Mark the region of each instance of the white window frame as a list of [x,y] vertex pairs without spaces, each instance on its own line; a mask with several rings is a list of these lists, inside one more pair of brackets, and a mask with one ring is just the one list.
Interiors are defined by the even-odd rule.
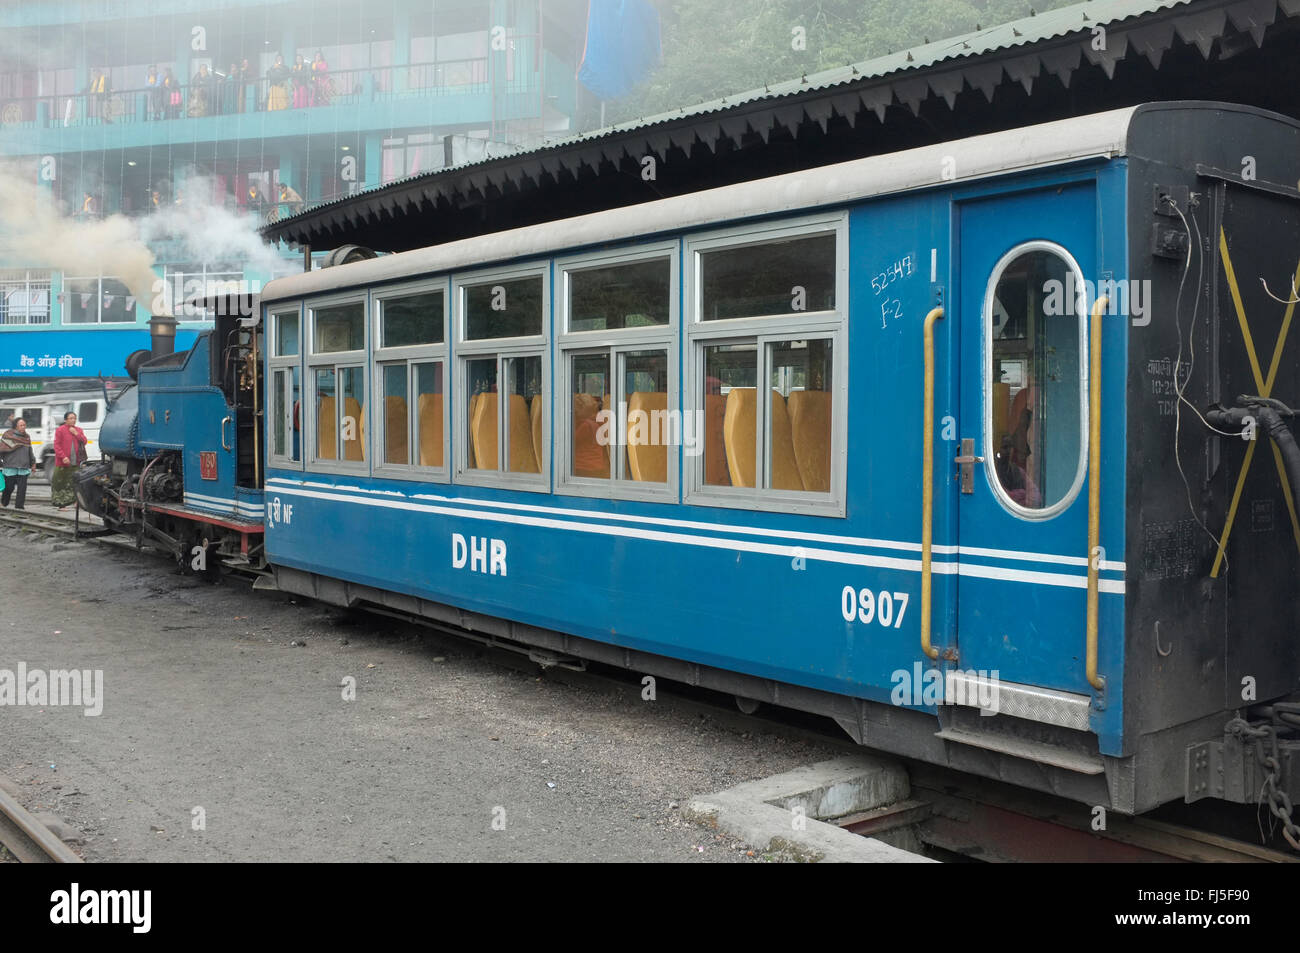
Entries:
[[[363,410],[364,421],[358,421],[358,427],[364,427],[365,436],[362,442],[365,460],[358,462],[342,460],[341,428],[336,433],[338,459],[317,458],[316,374],[319,369],[329,368],[335,371],[336,411],[341,410],[339,372],[347,368],[360,367],[362,372],[362,395],[371,395],[369,378],[370,328],[368,296],[365,291],[359,290],[305,301],[300,326],[302,337],[300,349],[304,351],[303,392],[309,399],[307,412],[302,415],[306,445],[303,453],[305,469],[316,472],[358,475],[369,473],[373,460],[373,449],[368,446],[373,436],[369,400]],[[360,350],[315,353],[316,314],[321,309],[357,304],[362,306],[363,345]]]
[[[303,470],[305,454],[305,431],[306,413],[301,402],[305,389],[301,383],[306,379],[303,367],[303,340],[304,310],[300,301],[286,306],[268,305],[266,309],[266,324],[270,333],[265,336],[268,365],[266,380],[268,393],[274,386],[276,372],[282,370],[287,373],[284,401],[284,425],[288,448],[292,446],[293,423],[292,370],[297,367],[300,376],[299,437],[299,459],[295,460],[288,454],[274,453],[274,421],[272,417],[274,401],[268,401],[267,416],[267,428],[264,444],[268,449],[269,468]],[[277,352],[279,336],[279,319],[290,315],[297,316],[297,354],[280,356]]]
[[[6,306],[4,320],[0,327],[47,327],[53,324],[54,303],[53,280],[54,272],[20,268],[16,269],[0,270],[0,294],[7,295],[21,290],[26,300],[23,312],[24,320],[20,322],[11,320],[12,315]],[[44,290],[46,300],[44,320],[32,321],[31,302],[34,284],[37,292]],[[23,275],[22,279],[16,276],[19,272]]]
[[[983,438],[986,476],[997,500],[1006,511],[1024,520],[1036,522],[1051,519],[1068,509],[1080,494],[1087,472],[1090,427],[1089,376],[1089,311],[1086,298],[1087,284],[1077,259],[1065,247],[1053,242],[1039,239],[1020,243],[1009,250],[998,260],[991,272],[986,288],[982,310],[982,362]],[[1061,499],[1050,506],[1039,509],[1031,509],[1015,502],[1002,485],[995,468],[995,460],[1000,448],[993,445],[993,403],[992,384],[994,291],[1007,267],[1020,257],[1037,251],[1052,254],[1063,260],[1073,274],[1077,291],[1075,304],[1079,338],[1078,366],[1080,420],[1079,450],[1075,477],[1069,489]]]
[[[382,434],[386,419],[377,412],[370,415],[376,422],[377,434],[368,433],[373,474],[377,477],[433,483],[449,483],[451,478],[450,435],[450,407],[453,396],[450,349],[451,279],[445,277],[391,286],[370,293],[371,330],[371,406],[377,409],[385,405],[383,367],[396,364],[405,364],[408,397],[407,432],[408,464],[394,464],[384,461]],[[385,347],[383,336],[383,310],[388,300],[441,291],[442,297],[442,343]],[[418,465],[417,402],[415,398],[415,369],[417,365],[441,362],[443,369],[443,467],[426,467]]]
[[[556,425],[556,494],[665,502],[678,502],[681,447],[668,447],[667,483],[661,484],[618,478],[625,448],[615,443],[610,444],[611,475],[608,479],[579,477],[569,474],[573,451],[572,402],[573,391],[572,356],[605,354],[610,361],[611,399],[616,425],[619,402],[626,399],[620,366],[622,355],[631,352],[660,349],[667,354],[669,415],[680,411],[680,378],[678,337],[680,326],[680,238],[603,253],[578,255],[557,260],[558,289],[557,300],[557,347],[558,374],[562,386],[557,387],[551,404]],[[665,325],[627,329],[570,331],[570,275],[576,272],[666,258],[670,263],[669,322]]]
[[95,321],[74,322],[67,320],[67,315],[61,312],[60,317],[61,325],[67,327],[84,327],[104,325],[123,327],[140,323],[139,310],[142,304],[149,310],[151,303],[137,300],[133,308],[133,316],[126,320],[118,321],[105,321],[103,317],[104,279],[114,280],[128,289],[123,297],[133,297],[128,286],[119,277],[112,275],[94,275],[76,276],[64,276],[61,293],[65,295],[65,304],[70,303],[72,295],[85,293],[69,290],[69,282],[96,281],[95,308]]
[[[552,399],[543,399],[542,428],[543,461],[540,474],[517,473],[503,469],[487,470],[469,468],[468,457],[470,438],[468,422],[467,361],[495,357],[497,361],[498,403],[498,467],[508,462],[506,438],[506,412],[508,401],[501,399],[506,381],[502,363],[506,359],[540,357],[542,396],[552,394],[550,334],[553,309],[552,282],[552,264],[549,260],[455,275],[452,279],[452,325],[455,329],[453,352],[455,371],[451,378],[454,410],[452,427],[455,475],[456,483],[524,491],[549,493],[551,488],[550,474],[552,469],[551,436]],[[469,288],[489,284],[540,277],[542,284],[542,318],[540,335],[466,340],[466,293]]]
[[[849,241],[847,212],[835,212],[710,231],[686,238],[686,293],[684,406],[704,413],[705,353],[706,345],[755,343],[757,348],[756,396],[767,393],[771,386],[767,362],[767,344],[777,341],[829,338],[832,342],[832,431],[830,491],[825,493],[709,485],[705,483],[705,453],[684,462],[685,503],[693,505],[837,517],[846,515],[849,317]],[[701,253],[828,233],[836,236],[835,293],[836,307],[832,310],[765,316],[702,320]],[[756,482],[765,482],[770,472],[769,400],[756,399],[756,436],[762,452],[756,463]]]

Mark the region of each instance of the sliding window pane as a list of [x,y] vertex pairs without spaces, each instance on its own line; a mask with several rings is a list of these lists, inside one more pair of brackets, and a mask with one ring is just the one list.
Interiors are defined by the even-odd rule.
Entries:
[[768,345],[768,369],[772,392],[768,427],[769,465],[767,486],[773,489],[829,492],[832,436],[832,341],[828,339],[777,341]]
[[366,434],[365,417],[364,371],[362,367],[348,367],[339,369],[339,388],[342,396],[340,426],[341,439],[344,461],[359,462],[366,460],[364,443]]
[[336,460],[338,456],[338,411],[336,398],[335,375],[333,368],[318,368],[315,373],[315,393],[316,459],[321,460]]
[[497,358],[466,360],[466,392],[469,396],[466,424],[468,439],[467,466],[471,469],[498,470],[498,427]]
[[704,429],[705,484],[722,486],[754,487],[757,433],[755,393],[757,374],[757,347],[754,343],[705,346]]
[[408,450],[408,369],[406,363],[382,365],[383,408],[383,461],[389,464],[406,465],[410,462]]
[[693,421],[679,420],[668,412],[667,352],[663,350],[647,350],[621,354],[623,392],[627,405],[628,428],[624,462],[624,477],[635,481],[666,483],[669,454],[668,447],[675,444],[683,446],[687,453],[699,452],[702,433]]
[[444,398],[443,363],[439,361],[414,364],[414,373],[416,397],[416,414],[415,429],[418,452],[417,465],[424,467],[442,467],[444,463],[444,421],[443,402]]
[[508,389],[506,420],[508,444],[508,471],[524,473],[541,473],[543,469],[542,425],[544,410],[544,399],[541,382],[542,363],[540,357],[522,357],[503,360]]
[[571,369],[572,388],[571,417],[572,446],[570,463],[572,476],[607,480],[610,476],[610,449],[612,428],[607,426],[602,429],[601,411],[608,407],[610,391],[609,353],[573,355]]

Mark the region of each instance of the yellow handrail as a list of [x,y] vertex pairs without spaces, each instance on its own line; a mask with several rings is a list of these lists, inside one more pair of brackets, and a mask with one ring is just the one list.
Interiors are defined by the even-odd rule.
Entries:
[[920,617],[922,650],[930,659],[937,659],[940,651],[931,645],[931,592],[932,570],[931,559],[933,526],[934,388],[934,323],[945,315],[942,307],[935,307],[926,317],[924,323],[924,386],[923,409],[923,468],[922,537],[921,598]]
[[1097,673],[1098,651],[1098,607],[1100,552],[1101,392],[1101,319],[1109,305],[1108,297],[1102,295],[1094,304],[1091,314],[1089,388],[1089,492],[1086,648],[1086,672],[1089,683],[1099,691],[1104,690],[1105,682]]

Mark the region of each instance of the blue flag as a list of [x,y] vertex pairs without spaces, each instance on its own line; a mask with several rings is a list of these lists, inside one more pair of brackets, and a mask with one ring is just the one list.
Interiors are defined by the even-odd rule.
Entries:
[[589,0],[588,22],[585,51],[576,77],[583,85],[602,100],[614,100],[624,97],[654,69],[660,59],[660,28],[658,12],[649,0]]

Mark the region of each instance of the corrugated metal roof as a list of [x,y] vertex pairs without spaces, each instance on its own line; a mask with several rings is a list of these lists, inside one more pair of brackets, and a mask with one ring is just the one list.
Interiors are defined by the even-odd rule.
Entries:
[[[1208,62],[1214,45],[1230,28],[1263,44],[1265,29],[1280,16],[1300,16],[1300,0],[1090,0],[979,31],[675,110],[412,176],[313,207],[262,228],[267,239],[310,243],[330,241],[378,228],[380,220],[396,223],[429,207],[476,205],[493,189],[516,189],[608,163],[618,164],[631,155],[665,155],[674,148],[690,152],[696,141],[714,153],[725,140],[737,145],[745,135],[797,135],[799,125],[813,121],[825,131],[836,114],[856,126],[862,114],[874,113],[883,125],[889,108],[901,105],[919,117],[925,103],[936,96],[954,110],[959,96],[969,87],[993,103],[998,90],[1009,84],[1020,85],[1028,96],[1045,73],[1069,87],[1075,71],[1088,65],[1112,78],[1120,61],[1143,57],[1156,70],[1176,39],[1195,47]],[[1098,27],[1106,27],[1104,44],[1094,37]]]

